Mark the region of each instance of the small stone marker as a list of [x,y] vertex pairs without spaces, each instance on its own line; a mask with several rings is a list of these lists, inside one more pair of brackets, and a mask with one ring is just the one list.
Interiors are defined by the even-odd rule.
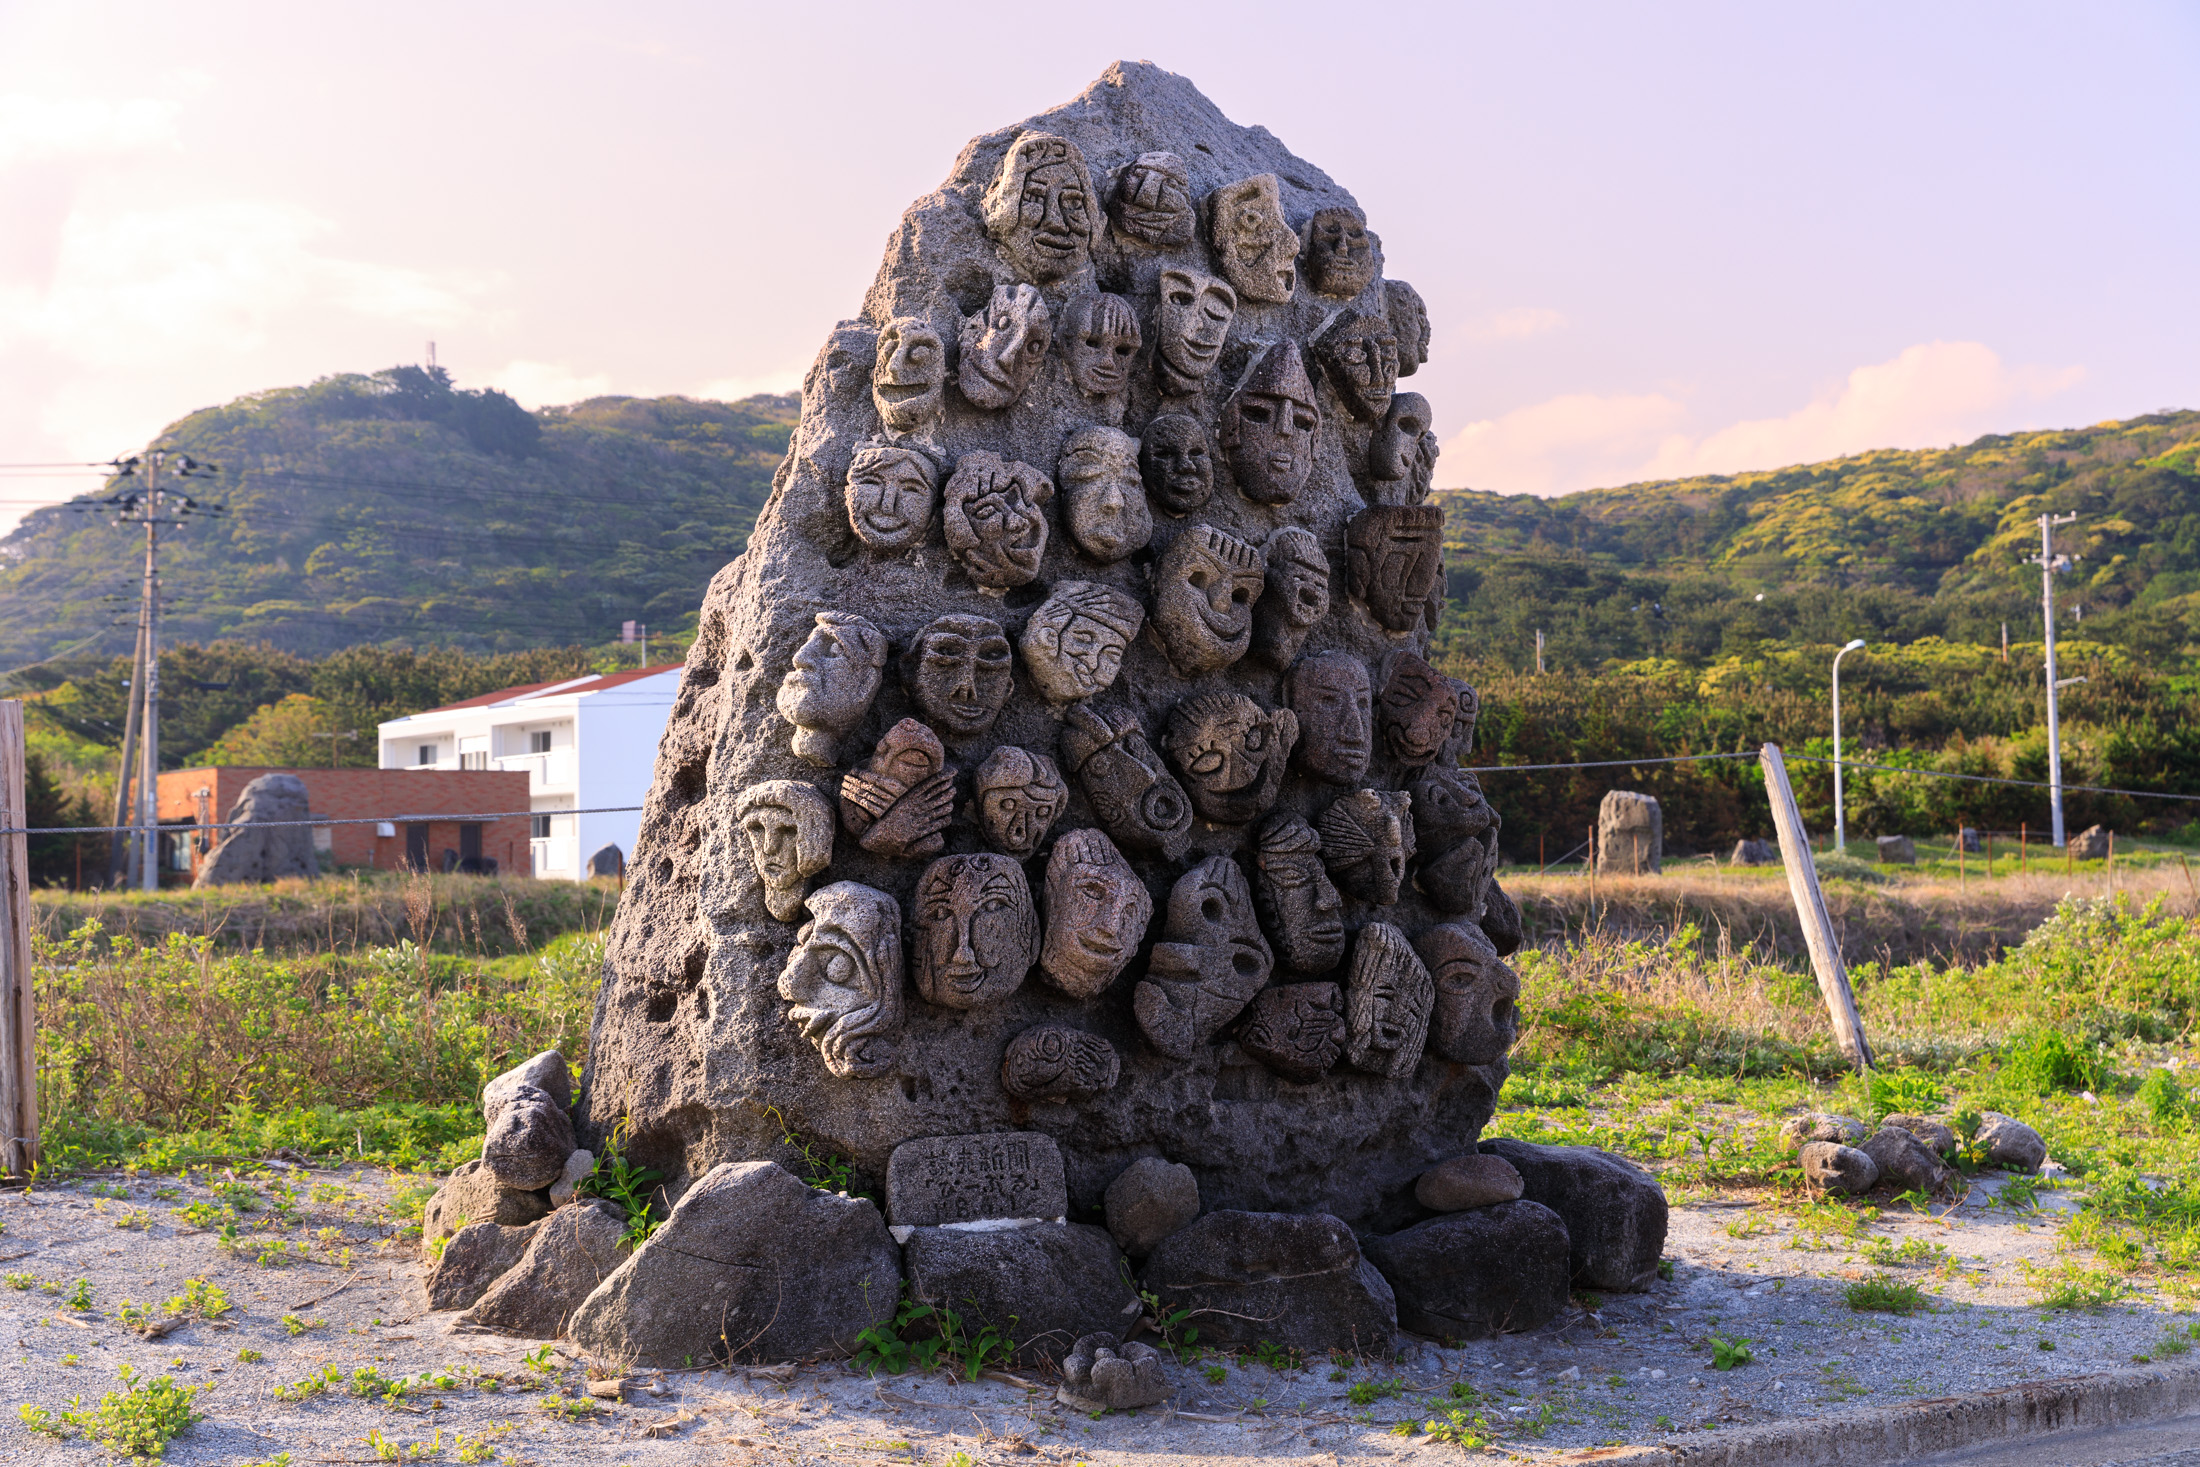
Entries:
[[624,877],[625,859],[620,847],[614,843],[601,847],[589,858],[587,874],[591,877],[612,878]]
[[1758,839],[1741,839],[1736,845],[1730,858],[1730,864],[1752,866],[1779,864],[1781,859],[1776,843]]
[[1065,1174],[1057,1144],[1047,1135],[1028,1131],[916,1139],[896,1147],[888,1162],[886,1184],[888,1219],[895,1226],[925,1226],[1008,1218],[1058,1218],[1066,1215],[1068,1204]]
[[1906,835],[1885,835],[1876,838],[1877,855],[1879,862],[1887,864],[1915,864],[1917,858],[1914,841]]
[[1600,873],[1622,875],[1657,875],[1663,870],[1662,810],[1655,797],[1635,791],[1615,790],[1607,792],[1600,803],[1597,830],[1597,867]]
[[2112,847],[2110,834],[2105,827],[2097,824],[2070,838],[2068,843],[2070,852],[2075,859],[2086,860],[2106,860]]

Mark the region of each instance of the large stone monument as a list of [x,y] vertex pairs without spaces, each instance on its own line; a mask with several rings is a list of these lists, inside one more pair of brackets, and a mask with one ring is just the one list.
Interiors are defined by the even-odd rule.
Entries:
[[202,887],[232,884],[263,884],[291,878],[310,879],[319,874],[309,825],[310,801],[306,785],[297,775],[272,772],[248,782],[227,815],[221,840],[200,863],[193,885]]

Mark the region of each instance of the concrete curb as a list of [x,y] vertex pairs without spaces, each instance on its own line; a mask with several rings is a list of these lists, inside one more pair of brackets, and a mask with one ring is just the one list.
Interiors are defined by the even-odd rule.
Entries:
[[1726,1430],[1639,1447],[1608,1448],[1575,1455],[1564,1460],[1613,1464],[1617,1467],[1882,1467],[1942,1453],[2040,1435],[2154,1422],[2200,1411],[2200,1366],[2146,1366],[2020,1385],[1975,1395],[1919,1400],[1890,1407],[1859,1410],[1800,1420]]

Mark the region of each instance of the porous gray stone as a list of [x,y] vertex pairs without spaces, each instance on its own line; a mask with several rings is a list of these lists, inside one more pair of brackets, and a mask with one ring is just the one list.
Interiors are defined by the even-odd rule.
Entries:
[[2037,1131],[2025,1123],[2007,1115],[1990,1111],[1981,1113],[1981,1124],[1974,1141],[1989,1164],[2026,1172],[2037,1171],[2046,1159],[2047,1145]]
[[569,1319],[589,1295],[621,1265],[628,1253],[624,1209],[601,1199],[593,1199],[557,1210],[535,1227],[524,1255],[461,1317],[459,1322],[522,1338],[553,1339],[564,1333]]
[[1958,1174],[1909,1131],[1895,1126],[1884,1126],[1861,1143],[1860,1149],[1869,1155],[1878,1168],[1881,1182],[1899,1189],[1943,1193],[1951,1191]]
[[569,1334],[580,1347],[602,1356],[668,1369],[706,1360],[775,1361],[848,1354],[865,1328],[892,1320],[903,1280],[900,1253],[871,1201],[813,1189],[772,1162],[722,1163],[689,1189],[651,1237],[585,1298],[572,1317]]
[[577,1144],[570,1116],[548,1093],[532,1085],[514,1084],[505,1091],[489,1124],[481,1160],[501,1185],[518,1190],[543,1190],[559,1179]]
[[1737,842],[1730,856],[1730,864],[1752,866],[1780,864],[1782,859],[1776,843],[1760,839],[1742,839]]
[[1878,861],[1889,864],[1915,864],[1917,858],[1914,840],[1905,835],[1884,835],[1875,838]]
[[[2089,860],[2106,860],[2110,854],[2112,847],[2111,833],[2103,826],[2097,824],[2069,838],[2068,847],[2071,855],[2076,859]],[[1978,849],[1975,843],[1966,848],[1974,851]]]
[[502,1185],[479,1158],[459,1165],[424,1206],[422,1240],[428,1246],[470,1224],[485,1223],[518,1226],[535,1221],[551,1211],[551,1203],[541,1191],[511,1189]]
[[1068,1207],[1061,1155],[1053,1139],[1036,1131],[993,1134],[923,1138],[900,1145],[889,1160],[886,1179],[887,1214],[894,1226],[925,1226],[996,1219],[1065,1217]]
[[1391,1286],[1363,1253],[1351,1230],[1335,1216],[1297,1215],[1228,1210],[1212,1212],[1161,1242],[1139,1276],[1145,1289],[1157,1295],[1165,1312],[1192,1311],[1183,1323],[1199,1330],[1199,1342],[1226,1349],[1254,1348],[1263,1342],[1309,1352],[1339,1349],[1361,1354],[1387,1355],[1394,1344],[1397,1310]]
[[457,1310],[472,1306],[507,1272],[521,1260],[541,1221],[521,1226],[505,1226],[490,1222],[468,1224],[450,1236],[424,1283],[424,1308],[429,1311]]
[[1525,1187],[1520,1172],[1500,1155],[1472,1154],[1451,1158],[1422,1174],[1415,1184],[1415,1198],[1424,1206],[1440,1212],[1453,1212],[1486,1207],[1519,1199]]
[[1125,1253],[1134,1258],[1147,1257],[1163,1239],[1191,1224],[1200,1214],[1200,1196],[1197,1181],[1190,1168],[1157,1157],[1143,1157],[1134,1162],[1110,1183],[1103,1197],[1108,1230]]
[[319,874],[310,825],[302,823],[310,819],[310,802],[306,784],[297,775],[270,772],[247,783],[225,818],[229,827],[215,846],[199,863],[193,883],[195,887],[273,882],[290,878],[310,879]]
[[1806,1182],[1819,1191],[1847,1194],[1862,1193],[1877,1185],[1880,1170],[1871,1155],[1863,1150],[1836,1141],[1812,1140],[1801,1146],[1799,1156]]
[[1399,1323],[1407,1329],[1442,1340],[1471,1340],[1538,1328],[1563,1311],[1569,1298],[1569,1239],[1567,1226],[1554,1211],[1533,1201],[1513,1200],[1430,1219],[1398,1233],[1364,1240],[1367,1256],[1388,1281],[1396,1297]]
[[1606,793],[1599,805],[1597,832],[1597,863],[1599,871],[1619,875],[1650,875],[1662,872],[1662,810],[1656,798],[1636,791],[1613,790]]
[[576,1150],[569,1158],[559,1179],[546,1190],[552,1207],[564,1206],[576,1199],[579,1185],[593,1172],[596,1158],[589,1150]]
[[1944,1122],[1917,1115],[1898,1113],[1883,1117],[1882,1125],[1896,1127],[1911,1133],[1930,1150],[1943,1158],[1952,1157],[1959,1150],[1960,1141],[1954,1130]]
[[1508,1139],[1483,1142],[1481,1150],[1509,1161],[1522,1176],[1524,1199],[1544,1204],[1562,1219],[1570,1239],[1574,1284],[1606,1291],[1641,1291],[1654,1282],[1667,1231],[1668,1207],[1661,1189],[1651,1175],[1614,1155],[1588,1147],[1548,1146]]
[[990,1325],[1012,1343],[1019,1359],[1038,1364],[1063,1361],[1079,1338],[1104,1329],[1127,1329],[1138,1317],[1140,1303],[1128,1284],[1128,1267],[1106,1230],[1086,1224],[1038,1222],[1000,1226],[966,1225],[917,1228],[902,1248],[911,1299],[956,1312],[971,1337]]
[[1064,1381],[1057,1394],[1057,1401],[1085,1411],[1126,1410],[1160,1403],[1171,1394],[1159,1350],[1144,1342],[1123,1343],[1115,1332],[1097,1332],[1075,1341],[1071,1353],[1060,1363]]
[[563,1055],[555,1050],[540,1053],[492,1079],[483,1086],[481,1101],[485,1118],[492,1122],[505,1105],[515,1098],[520,1087],[531,1086],[543,1092],[561,1109],[569,1109],[572,1103],[572,1089],[570,1069]]
[[1812,1112],[1789,1118],[1781,1127],[1780,1135],[1783,1143],[1792,1151],[1812,1142],[1833,1142],[1851,1146],[1859,1144],[1869,1132],[1862,1122],[1852,1117],[1829,1113]]

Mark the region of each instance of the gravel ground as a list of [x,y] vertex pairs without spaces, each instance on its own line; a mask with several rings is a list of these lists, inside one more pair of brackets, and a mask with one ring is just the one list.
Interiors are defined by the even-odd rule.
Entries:
[[[872,1459],[954,1466],[1020,1459],[1098,1463],[1260,1458],[1458,1459],[1461,1448],[1390,1428],[1442,1414],[1456,1383],[1504,1430],[1501,1451],[1531,1461],[1746,1422],[1952,1394],[2123,1365],[2161,1339],[2164,1310],[2145,1295],[2094,1314],[2044,1314],[2018,1265],[2056,1261],[2052,1234],[2069,1205],[2050,1192],[2036,1214],[1991,1206],[1992,1181],[1942,1218],[1891,1211],[1864,1235],[1948,1251],[1890,1271],[1926,1286],[1934,1308],[1907,1318],[1851,1312],[1840,1298],[1844,1283],[1881,1270],[1850,1242],[1799,1235],[1792,1214],[1719,1200],[1676,1207],[1668,1249],[1674,1276],[1644,1295],[1610,1297],[1533,1333],[1452,1349],[1410,1341],[1401,1361],[1277,1370],[1239,1358],[1174,1366],[1175,1406],[1094,1418],[1059,1405],[1038,1373],[990,1373],[975,1383],[916,1376],[867,1378],[842,1365],[639,1375],[589,1411],[587,1363],[531,1343],[453,1330],[454,1314],[415,1315],[418,1256],[391,1210],[406,1178],[295,1170],[247,1179],[268,1201],[235,1216],[226,1246],[215,1209],[242,1196],[228,1175],[75,1183],[0,1196],[0,1275],[0,1326],[16,1346],[0,1370],[4,1404],[57,1410],[115,1389],[119,1365],[208,1388],[197,1404],[207,1415],[168,1447],[173,1465],[377,1461],[377,1434],[416,1460],[657,1464]],[[159,1319],[195,1279],[223,1290],[232,1309],[147,1340],[120,1316],[133,1299]],[[92,1462],[98,1449],[34,1434],[8,1411],[0,1421],[0,1462]],[[443,1379],[392,1401],[352,1391],[358,1370]],[[1746,1339],[1754,1360],[1726,1372],[1712,1369],[1712,1338]],[[276,1391],[334,1368],[336,1383],[298,1400]],[[90,1309],[69,1307],[77,1280],[89,1281]]]

